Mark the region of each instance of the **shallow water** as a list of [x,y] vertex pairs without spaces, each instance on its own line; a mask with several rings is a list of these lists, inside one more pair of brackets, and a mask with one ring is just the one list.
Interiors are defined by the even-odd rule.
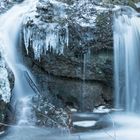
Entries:
[[115,115],[111,115],[112,126],[109,128],[104,129],[100,130],[90,130],[89,132],[85,132],[79,133],[69,134],[67,130],[61,129],[44,128],[40,128],[32,126],[17,126],[9,128],[9,129],[6,134],[0,137],[1,140],[139,140],[140,138],[140,131],[139,133],[140,127],[140,117],[130,114],[113,114]]

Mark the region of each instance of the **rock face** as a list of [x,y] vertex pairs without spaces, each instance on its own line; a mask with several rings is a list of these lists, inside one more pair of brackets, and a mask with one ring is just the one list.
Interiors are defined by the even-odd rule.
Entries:
[[[9,119],[13,119],[11,118],[12,116],[12,111],[9,103],[11,98],[11,90],[13,87],[14,82],[14,78],[13,74],[7,66],[7,65],[2,55],[3,53],[1,46],[0,48],[0,123],[9,123],[7,122],[11,120]],[[0,125],[0,131],[4,129],[3,125]]]
[[15,4],[17,4],[23,1],[24,0],[1,0],[0,3],[0,14],[5,12],[9,9]]
[[71,124],[71,122],[70,115],[68,110],[65,109],[67,108],[62,108],[55,106],[51,103],[50,102],[49,98],[45,97],[40,97],[42,96],[38,97],[36,95],[33,99],[33,108],[36,115],[36,125],[39,126],[49,127],[66,128],[70,128]]
[[11,0],[1,0],[0,3],[0,13],[2,13],[9,9],[13,4]]
[[23,33],[22,35],[24,47],[22,47],[23,54],[24,60],[27,65],[33,73],[36,79],[38,88],[40,89],[43,96],[47,96],[49,93],[52,97],[52,102],[56,105],[58,105],[55,100],[60,101],[60,107],[68,106],[76,108],[81,111],[92,111],[95,106],[104,105],[111,105],[113,98],[113,51],[112,18],[112,12],[105,6],[98,3],[87,1],[78,3],[78,1],[71,5],[64,3],[56,1],[41,1],[37,6],[37,10],[35,15],[30,16],[26,18],[23,24]]

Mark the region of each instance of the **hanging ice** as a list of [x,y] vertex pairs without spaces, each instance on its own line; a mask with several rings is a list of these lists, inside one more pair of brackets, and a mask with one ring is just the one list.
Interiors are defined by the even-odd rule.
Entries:
[[67,45],[68,48],[69,42],[69,34],[68,23],[67,23],[65,27],[66,32],[66,36],[65,41]]
[[33,44],[33,50],[35,59],[40,60],[40,56],[43,52],[43,44],[42,40],[34,40],[32,46]]
[[[24,42],[27,53],[28,54],[29,49],[28,51],[29,46],[32,47],[34,54],[34,59],[40,60],[40,58],[42,54],[47,52],[48,51],[53,53],[62,54],[64,53],[64,47],[68,46],[69,44],[69,33],[68,24],[66,20],[67,18],[66,9],[68,6],[68,5],[61,2],[59,2],[55,0],[50,0],[49,2],[53,5],[53,9],[54,10],[50,11],[53,16],[53,18],[52,19],[44,22],[44,19],[43,22],[40,18],[36,18],[36,16],[34,15],[32,15],[25,19],[23,29]],[[38,16],[42,16],[42,14]],[[31,24],[27,24],[31,22]],[[41,5],[41,3],[38,4]],[[48,15],[50,14],[49,12]]]
[[31,32],[30,29],[27,28],[23,28],[24,42],[27,53],[28,55],[28,49],[30,41]]
[[[45,23],[45,27],[43,32],[39,29],[35,29],[31,27],[26,27],[26,24],[25,27],[23,29],[24,42],[27,53],[27,55],[29,50],[28,50],[30,43],[34,53],[34,58],[39,61],[42,54],[47,52],[47,51],[59,54],[63,54],[65,45],[66,46],[68,46],[69,42],[69,36],[68,23],[67,23],[63,26],[62,26],[58,23]],[[43,37],[40,35],[45,34]],[[45,39],[44,37],[45,35]]]
[[57,54],[59,50],[58,49],[59,35],[59,29],[57,27],[57,23],[51,23],[49,24],[48,25],[46,31],[46,50],[50,49],[49,48],[49,47],[53,49],[55,51],[56,51]]
[[62,27],[57,23],[50,23],[49,22],[48,27],[46,31],[46,50],[49,50],[50,47],[53,51],[54,52],[59,54],[63,54],[64,48],[66,46],[68,46],[68,28],[67,24],[63,27]]

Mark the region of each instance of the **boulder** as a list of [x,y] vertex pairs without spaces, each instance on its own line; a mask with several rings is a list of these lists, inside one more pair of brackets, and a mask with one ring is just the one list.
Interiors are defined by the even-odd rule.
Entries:
[[[112,104],[113,96],[112,92],[113,90],[113,43],[112,20],[112,12],[106,7],[100,5],[96,3],[88,3],[82,5],[78,5],[74,4],[69,7],[66,3],[58,2],[54,3],[44,1],[37,4],[37,12],[34,16],[30,16],[24,20],[22,30],[23,48],[22,46],[23,57],[24,61],[34,75],[37,82],[37,85],[44,97],[49,93],[53,98],[52,102],[56,105],[58,104],[54,99],[61,100],[61,106],[71,106],[76,108],[81,111],[92,111],[95,106],[107,104]],[[57,14],[57,10],[60,14]]]

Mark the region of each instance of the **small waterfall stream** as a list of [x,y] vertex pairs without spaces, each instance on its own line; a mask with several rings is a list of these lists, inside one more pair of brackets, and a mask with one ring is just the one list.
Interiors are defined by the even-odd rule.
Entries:
[[115,63],[115,74],[116,100],[116,107],[125,109],[128,112],[140,112],[140,100],[139,102],[140,94],[140,48],[139,43],[140,45],[140,28],[139,30],[140,24],[140,18],[135,16],[122,15],[116,18],[115,17],[114,34]]
[[29,122],[27,115],[29,116],[31,109],[28,105],[32,94],[34,94],[33,90],[32,90],[27,81],[24,75],[24,71],[27,71],[28,73],[28,69],[24,67],[20,61],[20,54],[17,50],[19,38],[19,34],[20,28],[22,24],[22,19],[23,21],[25,14],[26,16],[26,12],[30,11],[35,8],[36,1],[34,0],[28,0],[22,3],[23,4],[16,5],[11,9],[4,14],[0,16],[0,43],[4,49],[6,62],[7,62],[10,68],[14,74],[15,78],[15,83],[13,92],[14,98],[14,106],[18,106],[19,107],[17,115],[18,115],[17,120],[18,118],[17,123],[21,125],[22,124],[28,124]]

